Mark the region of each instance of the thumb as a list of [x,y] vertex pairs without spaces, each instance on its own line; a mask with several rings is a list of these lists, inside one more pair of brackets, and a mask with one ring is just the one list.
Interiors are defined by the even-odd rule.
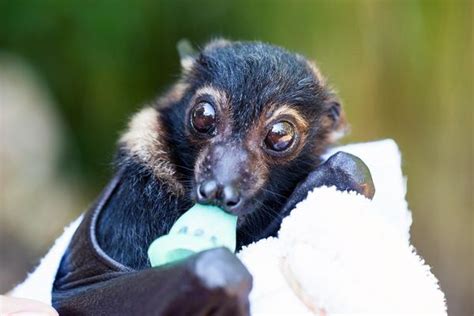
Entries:
[[28,299],[19,298],[11,297],[0,295],[0,315],[9,315],[24,316],[31,315],[58,316],[58,313],[50,306],[41,302],[36,301]]

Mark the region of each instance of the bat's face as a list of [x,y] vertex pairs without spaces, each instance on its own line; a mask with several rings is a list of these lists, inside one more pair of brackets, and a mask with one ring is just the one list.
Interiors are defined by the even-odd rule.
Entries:
[[252,223],[264,222],[276,216],[280,205],[299,182],[318,164],[321,151],[325,149],[333,132],[340,127],[340,106],[326,89],[319,74],[304,58],[275,47],[261,44],[222,44],[204,50],[188,71],[188,80],[191,92],[186,103],[184,126],[186,138],[196,149],[196,158],[192,167],[194,171],[190,193],[194,200],[200,203],[217,205],[229,212],[239,216],[240,226],[247,226],[251,235]]
[[297,183],[318,165],[320,155],[343,125],[340,106],[315,67],[300,55],[290,53],[280,48],[259,43],[240,43],[218,42],[207,46],[198,57],[187,61],[183,78],[156,108],[160,123],[158,135],[166,135],[170,157],[156,160],[158,164],[169,158],[175,164],[177,177],[185,195],[200,203],[217,205],[229,212],[238,215],[241,244],[251,239],[254,234],[278,215],[278,211]]
[[[305,158],[306,165],[295,165],[294,161],[300,161],[305,155],[304,151],[309,131],[310,119],[289,104],[271,100],[262,100],[260,105],[258,98],[243,98],[239,100],[232,100],[225,88],[208,85],[198,88],[191,101],[187,113],[187,136],[190,142],[195,143],[199,148],[194,166],[194,187],[191,193],[199,203],[214,204],[233,214],[241,216],[252,213],[264,204],[266,197],[273,194],[274,199],[286,194],[296,181],[300,179],[313,162],[311,154]],[[243,95],[248,95],[243,88]],[[260,93],[265,91],[255,91]]]

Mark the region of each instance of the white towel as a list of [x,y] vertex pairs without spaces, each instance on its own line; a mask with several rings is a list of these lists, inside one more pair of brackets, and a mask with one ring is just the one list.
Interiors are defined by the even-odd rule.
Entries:
[[[338,151],[349,152],[361,158],[370,168],[377,192],[372,202],[354,193],[339,192],[332,188],[319,188],[310,193],[305,201],[301,202],[283,222],[278,238],[264,239],[243,249],[238,255],[254,277],[254,286],[250,297],[252,314],[259,315],[285,314],[289,315],[306,314],[376,313],[381,314],[446,314],[445,298],[429,268],[415,252],[409,241],[409,231],[411,223],[411,215],[405,199],[406,183],[401,170],[401,158],[397,145],[391,139],[369,143],[353,144],[332,149],[326,157]],[[43,259],[33,273],[29,274],[26,280],[12,291],[13,296],[35,299],[51,304],[51,289],[60,260],[82,218],[81,216],[69,226]]]

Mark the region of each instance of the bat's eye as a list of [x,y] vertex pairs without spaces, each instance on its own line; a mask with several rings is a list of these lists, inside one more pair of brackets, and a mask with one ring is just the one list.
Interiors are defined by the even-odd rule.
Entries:
[[281,152],[289,148],[293,144],[295,137],[295,130],[294,126],[290,123],[286,121],[281,121],[272,125],[264,141],[266,146],[272,151]]
[[216,119],[216,112],[214,107],[208,102],[203,101],[196,104],[192,110],[191,117],[191,123],[194,129],[200,133],[211,134],[215,133]]

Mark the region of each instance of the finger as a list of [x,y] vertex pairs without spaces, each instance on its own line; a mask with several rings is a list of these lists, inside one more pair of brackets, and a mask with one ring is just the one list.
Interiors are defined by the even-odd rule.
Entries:
[[18,298],[0,295],[0,315],[8,315],[12,314],[19,315],[44,315],[57,316],[58,314],[52,307],[46,304],[36,301],[28,299]]
[[319,172],[316,172],[314,181],[316,186],[334,186],[341,191],[354,191],[370,199],[374,198],[375,188],[370,171],[366,164],[357,156],[344,152],[337,152],[318,168]]
[[[248,297],[252,286],[252,277],[246,268],[235,255],[225,248],[218,248],[206,251],[188,258],[185,264],[186,283],[187,293],[180,293],[176,296],[172,294],[163,315],[248,315],[249,307]],[[225,311],[233,311],[230,314]]]
[[204,286],[210,290],[215,289],[223,289],[227,295],[237,297],[247,297],[250,292],[252,285],[252,277],[248,271],[238,258],[226,248],[217,248],[199,253],[191,263],[191,268],[193,272],[201,281]]

